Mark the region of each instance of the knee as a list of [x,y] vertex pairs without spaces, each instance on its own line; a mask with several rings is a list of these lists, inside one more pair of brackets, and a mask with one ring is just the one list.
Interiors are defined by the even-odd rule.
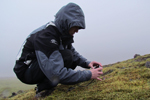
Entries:
[[58,76],[53,76],[51,79],[51,85],[52,87],[56,87],[58,85],[59,81],[60,80]]

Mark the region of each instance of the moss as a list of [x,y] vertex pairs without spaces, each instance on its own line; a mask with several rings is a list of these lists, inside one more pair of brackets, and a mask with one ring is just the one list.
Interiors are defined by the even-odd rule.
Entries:
[[[118,62],[114,64],[110,64],[105,66],[103,69],[103,71],[104,73],[108,71],[109,70],[113,70],[113,72],[101,77],[99,77],[103,79],[102,81],[94,80],[90,85],[86,86],[86,85],[92,81],[92,80],[78,84],[74,85],[59,85],[57,86],[55,91],[49,96],[45,98],[40,98],[43,100],[150,100],[150,69],[145,67],[145,65],[146,61],[150,61],[150,54],[147,55],[141,56],[140,56],[134,59],[130,59],[122,62]],[[25,100],[29,99],[34,100],[35,91],[33,90],[29,90],[28,92],[18,95],[10,99],[20,99]],[[67,90],[70,88],[72,88],[71,92]],[[81,86],[85,86],[85,87],[81,87]]]

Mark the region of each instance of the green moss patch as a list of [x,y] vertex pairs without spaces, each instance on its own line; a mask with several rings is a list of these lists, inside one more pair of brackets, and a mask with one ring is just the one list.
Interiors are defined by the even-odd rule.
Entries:
[[[108,70],[112,70],[114,71],[110,73],[100,77],[104,80],[100,81],[96,80],[93,81],[91,80],[78,84],[74,85],[61,85],[59,84],[56,88],[56,90],[49,96],[45,98],[40,98],[43,100],[150,100],[150,69],[145,67],[145,65],[146,61],[150,61],[150,54],[148,54],[146,55],[137,57],[137,58],[124,61],[113,64],[105,65],[103,69],[103,71],[104,73],[108,71]],[[34,99],[35,94],[35,90],[30,90],[25,93],[18,95],[10,99],[18,99],[18,98],[23,100]],[[90,85],[86,86],[87,84],[91,82],[92,81],[92,83]],[[70,90],[70,91],[67,90],[71,89]],[[84,86],[86,87],[81,87]]]

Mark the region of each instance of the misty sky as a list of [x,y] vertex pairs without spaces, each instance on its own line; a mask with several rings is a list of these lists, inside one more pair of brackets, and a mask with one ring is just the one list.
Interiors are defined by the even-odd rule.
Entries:
[[45,24],[50,21],[54,21],[54,16],[61,7],[69,3],[69,2],[73,2],[79,5],[82,9],[85,15],[86,26],[86,30],[81,30],[74,36],[75,43],[73,44],[76,49],[80,54],[86,58],[91,61],[96,61],[100,62],[104,65],[114,63],[125,60],[133,58],[134,54],[138,54],[143,55],[150,53],[150,44],[149,46],[150,38],[150,0],[0,0],[0,77],[6,77],[15,76],[13,69],[15,62],[16,56],[22,44],[28,35],[35,29]]

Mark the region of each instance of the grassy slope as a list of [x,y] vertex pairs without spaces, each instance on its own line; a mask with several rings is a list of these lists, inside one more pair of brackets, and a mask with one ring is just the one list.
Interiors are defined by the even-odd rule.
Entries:
[[[44,100],[83,100],[83,99],[90,100],[113,100],[139,100],[150,100],[150,69],[145,67],[145,63],[146,61],[150,61],[150,54],[142,56],[135,58],[137,59],[131,59],[113,64],[108,65],[103,67],[103,72],[105,72],[109,70],[113,70],[113,72],[105,76],[100,77],[103,78],[103,81],[98,81],[96,80],[86,87],[80,87],[77,85],[68,85],[70,86],[62,85],[58,85],[55,91],[49,96],[45,98],[41,98]],[[26,99],[24,100],[30,99],[34,100],[35,91],[32,89],[27,92],[16,96],[10,99]],[[68,88],[71,88],[69,87],[73,87],[76,89],[74,89],[69,92],[67,92]],[[84,85],[88,84],[91,80],[90,81],[84,82],[79,85]]]
[[20,90],[24,91],[27,90],[32,89],[32,88],[36,86],[34,85],[35,86],[31,85],[28,85],[21,83],[17,78],[11,77],[13,78],[0,78],[0,96],[1,94],[0,98],[1,100],[1,97],[5,97],[3,96],[7,97],[10,96],[12,92],[15,92],[16,93]]

